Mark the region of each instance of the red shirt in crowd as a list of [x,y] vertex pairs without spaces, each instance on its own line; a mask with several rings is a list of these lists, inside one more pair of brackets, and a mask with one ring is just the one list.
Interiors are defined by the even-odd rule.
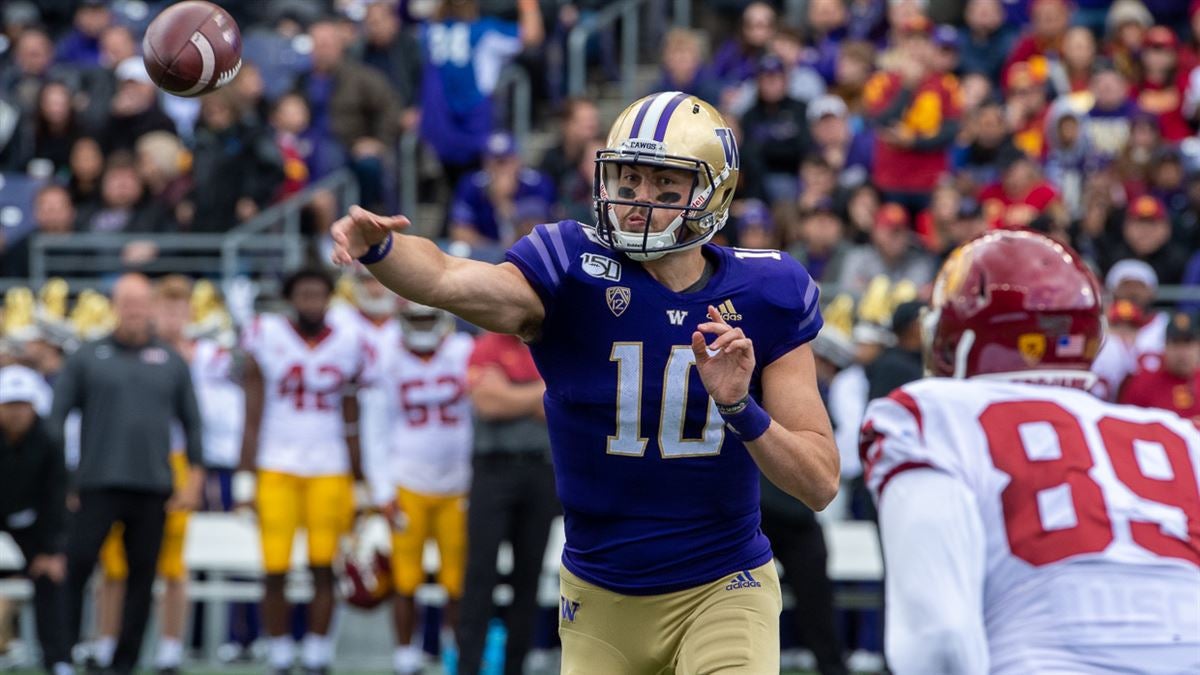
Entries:
[[1163,139],[1172,143],[1178,142],[1192,135],[1193,131],[1190,124],[1182,113],[1183,93],[1188,87],[1187,72],[1181,72],[1167,84],[1155,84],[1145,81],[1139,82],[1134,88],[1132,96],[1141,110],[1157,116]]
[[1200,389],[1200,372],[1195,373],[1192,377],[1181,377],[1161,368],[1156,370],[1141,370],[1129,378],[1122,388],[1118,399],[1120,403],[1156,408],[1172,411],[1184,418],[1200,424],[1200,403],[1197,399],[1197,393]]
[[516,336],[491,333],[486,333],[478,338],[468,364],[468,384],[474,383],[485,368],[492,367],[500,368],[509,381],[517,384],[535,382],[541,379],[528,346]]
[[[938,179],[948,168],[949,145],[931,150],[923,150],[890,144],[876,133],[873,183],[883,191],[908,192],[927,192],[933,189]],[[951,75],[934,74],[927,77],[913,92],[912,101],[901,117],[898,126],[901,134],[916,141],[936,137],[946,122],[958,119],[961,115],[957,79]],[[885,111],[903,89],[900,77],[895,73],[879,72],[868,81],[864,91],[864,99],[869,115],[876,116]]]
[[1013,229],[1025,227],[1040,215],[1058,198],[1058,194],[1048,182],[1041,182],[1020,198],[1011,197],[1004,189],[1001,183],[990,184],[981,191],[979,198],[984,217],[992,229],[1006,228]]

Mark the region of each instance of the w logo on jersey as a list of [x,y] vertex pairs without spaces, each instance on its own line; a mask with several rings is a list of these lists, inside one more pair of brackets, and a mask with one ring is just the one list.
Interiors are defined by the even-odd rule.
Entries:
[[756,580],[748,570],[744,570],[736,575],[724,589],[730,591],[742,588],[748,588],[761,587],[762,584]]
[[726,165],[733,170],[740,170],[740,156],[733,130],[729,128],[716,128],[715,132],[720,140],[723,148]]
[[580,602],[571,600],[560,595],[560,616],[563,621],[574,622],[578,610],[580,606]]

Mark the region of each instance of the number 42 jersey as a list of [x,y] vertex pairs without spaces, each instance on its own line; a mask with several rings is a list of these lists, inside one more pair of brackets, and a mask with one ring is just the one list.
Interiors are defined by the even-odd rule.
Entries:
[[[957,581],[981,572],[982,586],[975,595],[975,620],[982,618],[991,673],[1200,672],[1200,431],[1171,412],[1105,403],[1082,391],[1057,386],[935,378],[909,384],[870,404],[864,421],[862,445],[866,482],[878,501],[890,582],[897,589],[907,588],[907,578],[925,585],[928,594],[910,603],[911,616],[934,608],[932,615],[954,616]],[[941,527],[943,532],[977,530],[979,545],[954,548],[945,556],[961,563],[936,570],[937,543],[919,541],[932,532],[925,528],[911,547],[898,539],[890,552],[888,526],[923,522],[902,513],[927,513],[935,523],[954,519],[936,509],[966,511],[968,528]],[[893,481],[912,469],[934,469],[965,487],[962,503],[944,500]],[[889,592],[889,623],[898,634],[907,631],[890,617],[906,614],[903,591]],[[889,636],[889,659],[897,660],[892,648],[904,649]],[[927,512],[930,500],[942,502]]]
[[816,286],[802,266],[779,251],[730,249],[706,244],[702,251],[714,271],[704,287],[693,292],[676,293],[659,284],[642,266],[594,241],[592,229],[571,220],[538,226],[509,250],[508,260],[519,268],[544,303],[545,314],[540,337],[529,346],[547,389],[544,399],[559,496],[564,507],[566,542],[562,564],[583,580],[619,593],[649,595],[685,589],[763,564],[772,557],[769,544],[759,529],[759,471],[743,444],[725,427],[694,366],[691,337],[711,305],[752,340],[757,360],[749,391],[761,402],[761,374],[772,362],[813,338],[822,326]]

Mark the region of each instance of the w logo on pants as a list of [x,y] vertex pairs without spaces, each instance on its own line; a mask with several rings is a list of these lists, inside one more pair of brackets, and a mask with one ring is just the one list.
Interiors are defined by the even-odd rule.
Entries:
[[576,614],[580,606],[580,602],[570,600],[560,595],[560,618],[565,621],[570,622],[574,622]]

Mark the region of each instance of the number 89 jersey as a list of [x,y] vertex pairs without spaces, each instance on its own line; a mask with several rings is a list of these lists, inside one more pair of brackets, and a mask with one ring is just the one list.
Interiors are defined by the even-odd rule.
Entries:
[[264,387],[264,404],[257,459],[258,468],[302,476],[314,476],[344,474],[350,470],[344,435],[342,395],[359,375],[366,352],[360,331],[347,322],[327,326],[324,332],[307,342],[287,318],[276,314],[262,314],[248,327],[243,336],[243,349],[254,358],[262,374]]
[[742,443],[726,429],[695,368],[690,338],[711,305],[753,341],[756,359],[749,392],[762,401],[761,374],[772,362],[815,337],[822,324],[816,286],[800,264],[778,251],[732,249],[706,244],[702,250],[714,271],[702,289],[676,293],[659,284],[641,265],[599,244],[592,229],[571,221],[540,225],[513,246],[507,255],[539,295],[546,310],[540,337],[529,346],[546,386],[545,409],[566,535],[563,563],[576,577],[618,593],[650,595],[690,588],[768,562],[771,548],[759,529],[759,470]]
[[870,404],[864,422],[862,446],[866,482],[884,511],[889,508],[887,486],[894,477],[910,469],[933,468],[959,479],[974,497],[986,541],[983,609],[993,672],[1049,672],[1051,663],[1031,656],[1069,647],[1194,644],[1196,663],[1200,658],[1200,432],[1171,412],[1105,403],[1082,391],[1055,386],[937,378],[909,384]]

